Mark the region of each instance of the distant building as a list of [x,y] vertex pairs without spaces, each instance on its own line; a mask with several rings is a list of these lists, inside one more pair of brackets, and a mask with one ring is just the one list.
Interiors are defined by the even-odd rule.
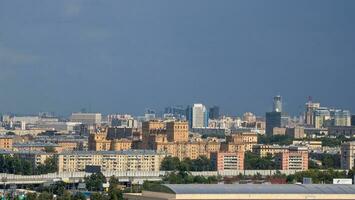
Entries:
[[352,142],[343,143],[341,146],[341,168],[349,170],[354,168],[355,166],[355,143],[354,141]]
[[281,121],[281,117],[282,113],[280,112],[267,112],[266,115],[266,127],[265,131],[266,135],[271,136],[272,136],[273,132],[273,129],[276,127],[282,127]]
[[84,171],[87,166],[101,166],[101,171],[159,171],[161,162],[165,156],[165,154],[159,153],[149,150],[128,150],[124,151],[81,151],[67,152],[58,154],[58,172],[73,172]]
[[83,124],[90,125],[102,124],[101,123],[102,117],[101,113],[72,113],[71,117],[70,118],[71,122],[79,122]]
[[306,106],[305,117],[305,123],[310,126],[314,126],[315,125],[314,118],[314,111],[320,108],[320,103],[315,103],[311,101],[309,101],[308,103],[307,101],[305,108]]
[[355,115],[352,115],[351,118],[351,126],[355,126]]
[[220,110],[218,106],[214,106],[210,108],[209,111],[209,119],[219,119],[220,117]]
[[273,102],[273,112],[282,112],[282,98],[279,94],[278,96],[275,96]]
[[191,107],[188,107],[188,116],[187,116],[189,123],[190,128],[198,128],[207,127],[208,125],[208,112],[206,108],[203,104],[195,104]]
[[354,137],[355,135],[355,127],[353,126],[331,126],[329,127],[328,128],[328,134],[334,136],[339,136]]
[[189,139],[189,134],[188,130],[189,130],[187,121],[172,121],[166,123],[166,128],[167,140],[170,142],[187,142]]
[[242,151],[238,152],[212,152],[210,156],[211,164],[214,170],[218,171],[231,170],[243,170],[244,168],[244,152]]
[[286,135],[290,136],[295,139],[301,139],[305,137],[305,131],[303,127],[294,127],[292,128],[286,128]]
[[165,108],[164,113],[165,114],[171,114],[172,116],[173,117],[177,119],[185,120],[186,118],[186,111],[184,107],[182,106],[176,105],[178,106],[170,106]]

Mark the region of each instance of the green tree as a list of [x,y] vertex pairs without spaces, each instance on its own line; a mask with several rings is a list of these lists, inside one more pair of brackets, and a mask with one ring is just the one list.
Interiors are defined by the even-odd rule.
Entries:
[[36,193],[27,193],[26,196],[26,200],[36,200],[38,196]]
[[42,192],[38,197],[37,199],[40,200],[49,200],[53,199],[53,195],[47,192]]
[[104,175],[100,172],[98,173],[94,173],[89,176],[84,178],[86,184],[86,188],[90,191],[102,191],[103,189],[102,183],[106,183],[106,179]]
[[76,192],[78,193],[73,194],[71,198],[73,200],[86,200],[86,198],[84,194],[80,192]]
[[169,156],[164,158],[161,164],[161,170],[170,171],[178,170],[177,169],[180,164],[180,162],[179,158],[175,157],[174,157]]

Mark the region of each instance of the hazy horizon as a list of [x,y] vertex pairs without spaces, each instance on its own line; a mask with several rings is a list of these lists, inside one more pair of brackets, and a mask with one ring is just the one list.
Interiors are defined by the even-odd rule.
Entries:
[[154,1],[78,0],[46,1],[34,0],[28,1],[12,0],[0,1],[0,113],[12,112],[26,114],[44,111],[54,112],[60,115],[67,115],[85,108],[92,112],[142,114],[146,108],[152,108],[158,111],[169,105],[187,105],[201,102],[208,106],[218,105],[223,113],[231,115],[239,115],[248,111],[261,115],[272,109],[272,97],[279,94],[283,97],[284,110],[293,115],[303,112],[308,95],[324,106],[346,109],[355,112],[354,76],[355,72],[355,1],[308,0],[294,1],[244,1],[224,0],[167,1],[159,0]]

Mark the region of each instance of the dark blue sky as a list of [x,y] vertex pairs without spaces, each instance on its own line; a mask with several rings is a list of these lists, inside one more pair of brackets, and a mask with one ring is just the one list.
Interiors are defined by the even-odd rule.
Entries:
[[178,1],[154,0],[150,1],[86,0],[79,1],[71,0],[54,1],[34,0],[2,0],[0,4],[0,112],[33,113],[40,111],[52,111],[65,114],[85,108],[92,111],[142,113],[147,106],[158,110],[168,105],[202,102],[208,105],[218,104],[224,112],[235,115],[250,111],[260,114],[272,109],[272,96],[279,94],[283,96],[286,111],[296,114],[302,111],[306,98],[310,95],[324,105],[338,107],[355,111],[355,1],[327,0],[268,1],[206,0]]

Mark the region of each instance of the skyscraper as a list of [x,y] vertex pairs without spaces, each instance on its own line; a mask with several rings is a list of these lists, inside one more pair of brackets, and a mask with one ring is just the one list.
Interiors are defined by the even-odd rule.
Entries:
[[318,109],[319,107],[320,109],[320,103],[315,103],[311,101],[311,98],[306,104],[305,119],[305,123],[310,126],[314,126],[315,122],[314,121],[314,111]]
[[355,126],[355,115],[352,115],[351,118],[351,126]]
[[281,127],[281,112],[267,112],[266,115],[266,135],[268,136],[272,136],[273,134],[273,128],[277,127]]
[[220,111],[218,106],[214,106],[210,108],[209,111],[209,119],[218,119],[220,116]]
[[282,99],[280,95],[274,97],[273,106],[273,111],[276,112],[282,112]]
[[189,123],[190,128],[200,128],[207,127],[208,125],[208,112],[206,108],[203,104],[194,104],[191,108],[190,105],[187,109],[187,116]]

